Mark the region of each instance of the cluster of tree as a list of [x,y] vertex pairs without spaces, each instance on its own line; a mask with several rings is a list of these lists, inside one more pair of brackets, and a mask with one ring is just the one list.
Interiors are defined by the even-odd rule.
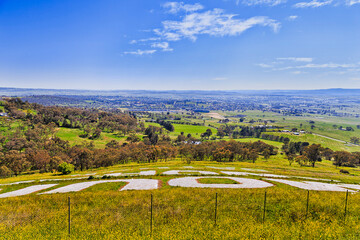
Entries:
[[29,122],[29,124],[47,124],[54,123],[57,127],[76,128],[84,129],[83,137],[88,137],[92,139],[98,138],[102,131],[109,132],[119,131],[123,133],[124,135],[137,127],[137,119],[132,115],[123,113],[118,110],[106,111],[107,112],[94,109],[85,109],[54,106],[44,106],[37,104],[31,104],[27,102],[23,102],[20,98],[9,98],[4,100],[4,108],[11,118],[25,120]]
[[351,143],[355,144],[359,144],[360,142],[360,138],[358,137],[351,137],[350,140]]
[[269,140],[273,141],[282,142],[286,144],[287,144],[291,141],[290,140],[288,137],[278,136],[270,134],[267,134],[263,133],[260,138],[262,139]]
[[332,160],[334,165],[339,166],[344,166],[353,167],[360,164],[360,152],[356,152],[352,153],[344,151],[334,151],[328,148],[324,148],[319,144],[313,144],[311,145],[307,142],[292,142],[283,145],[282,150],[286,155],[290,165],[294,162],[294,161],[298,163],[302,166],[310,165],[314,167],[316,162],[321,161],[324,159],[328,160]]
[[171,132],[175,131],[174,130],[174,127],[171,123],[167,121],[157,119],[159,120],[155,121],[160,124],[162,126],[167,130]]
[[338,128],[339,130],[350,131],[354,131],[354,129],[353,128],[348,126],[349,127],[342,128],[344,127],[340,126]]
[[228,136],[235,139],[243,137],[253,137],[260,138],[261,134],[266,131],[266,128],[262,127],[254,126],[256,127],[251,126],[233,125],[229,125],[225,124],[227,125],[221,125],[218,129],[217,135],[221,138],[225,136]]
[[203,142],[200,144],[184,144],[179,147],[179,153],[181,157],[188,161],[196,160],[195,161],[211,160],[209,161],[227,162],[242,161],[249,160],[255,162],[261,154],[266,160],[272,155],[277,155],[277,148],[273,146],[260,141],[254,142],[238,142],[234,140],[229,141]]

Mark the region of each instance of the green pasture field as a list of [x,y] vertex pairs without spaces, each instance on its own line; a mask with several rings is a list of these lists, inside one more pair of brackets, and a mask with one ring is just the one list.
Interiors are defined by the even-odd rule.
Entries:
[[[196,138],[200,138],[201,137],[201,133],[204,133],[207,129],[211,129],[213,135],[216,135],[217,131],[215,128],[207,126],[188,125],[182,124],[172,124],[174,127],[174,131],[169,133],[170,136],[172,137],[176,137],[182,133],[180,132],[184,132],[184,135],[190,134]],[[154,126],[161,127],[160,124],[156,123],[154,123],[146,122],[145,125],[146,127],[150,125]]]
[[320,144],[324,147],[327,147],[335,151],[346,151],[353,152],[360,151],[360,146],[350,145],[334,140],[319,136],[313,134],[309,134],[293,135],[289,133],[270,132],[269,134],[287,137],[292,141],[296,142],[299,141],[304,142],[308,142],[311,144]]
[[[161,187],[157,190],[143,191],[118,191],[125,183],[107,183],[95,185],[80,192],[44,195],[31,194],[25,196],[0,199],[0,233],[2,239],[357,239],[360,228],[360,193],[349,193],[346,217],[344,208],[346,196],[345,192],[332,192],[310,191],[308,209],[307,213],[307,191],[283,184],[273,182],[275,186],[264,189],[204,189],[173,187],[167,185],[168,180],[184,176],[157,176],[142,176],[130,178],[154,178],[162,181]],[[196,170],[218,172],[222,170],[207,167],[234,167],[237,172],[245,168],[267,170],[269,173],[327,178],[349,183],[359,183],[359,168],[346,168],[351,174],[342,174],[329,160],[317,163],[315,168],[301,167],[296,164],[290,165],[280,155],[267,160],[261,159],[254,164],[249,162],[222,163],[208,162],[193,162],[189,165]],[[150,164],[138,164],[134,163],[90,170],[71,174],[76,176],[64,176],[53,173],[40,174],[36,173],[0,180],[0,184],[33,179],[46,179],[96,175],[101,176],[107,173],[120,171],[127,172],[145,171],[149,169],[155,170],[159,173],[173,169],[188,169],[183,161],[173,160],[173,161]],[[205,183],[232,184],[232,180],[212,178],[208,176],[198,181]],[[2,193],[37,184],[37,183],[2,186]],[[60,183],[57,187],[88,180],[71,180],[67,181],[50,181],[41,183]],[[70,236],[68,232],[68,206],[69,196],[71,223]],[[150,232],[151,196],[153,194],[152,217],[152,232]],[[215,226],[215,197],[217,193],[216,222]],[[266,192],[266,204],[264,212],[265,190]],[[262,179],[259,175],[251,179]]]
[[58,128],[56,133],[57,134],[55,135],[64,140],[69,141],[70,145],[74,145],[84,143],[88,143],[93,142],[95,146],[95,148],[105,148],[105,145],[112,140],[115,140],[121,143],[125,141],[126,137],[121,136],[119,137],[114,133],[110,133],[102,132],[101,135],[100,139],[92,140],[86,138],[82,138],[78,136],[83,133],[83,131],[79,129],[62,128]]
[[[235,112],[231,112],[219,113],[226,116],[233,120],[238,120],[238,118],[230,117],[239,114],[247,115],[245,121],[262,119],[263,120],[275,120],[275,123],[267,123],[270,125],[279,126],[284,128],[290,130],[295,127],[299,130],[303,129],[307,131],[317,133],[326,136],[345,141],[349,142],[351,137],[360,137],[360,130],[355,126],[360,124],[360,118],[336,117],[324,115],[291,116],[284,116],[281,114],[271,112],[253,111],[246,111],[241,113]],[[352,127],[355,131],[343,131],[338,129],[339,126],[345,127]],[[311,129],[311,125],[315,125],[315,129]],[[310,124],[309,121],[314,121],[314,124]],[[255,123],[252,125],[257,125],[260,123]],[[333,125],[337,126],[335,129]],[[300,128],[300,123],[302,125]]]

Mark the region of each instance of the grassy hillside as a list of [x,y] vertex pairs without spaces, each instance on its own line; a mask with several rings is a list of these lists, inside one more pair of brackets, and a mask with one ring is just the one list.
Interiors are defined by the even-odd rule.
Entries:
[[[190,169],[181,161],[172,161],[167,163],[145,164],[131,164],[74,173],[72,177],[95,175],[101,176],[106,173],[123,171],[130,172],[153,169],[158,172],[158,176],[133,178],[153,178],[162,180],[161,189],[148,191],[117,191],[125,184],[121,183],[108,183],[96,185],[80,192],[61,194],[41,195],[31,194],[26,196],[0,199],[0,232],[3,239],[173,239],[240,239],[244,238],[265,239],[276,237],[278,239],[356,239],[359,229],[360,195],[356,193],[349,196],[346,223],[344,217],[344,206],[346,193],[310,191],[309,211],[306,214],[306,205],[307,191],[279,183],[272,187],[266,189],[267,195],[264,223],[264,197],[265,189],[202,189],[171,187],[166,184],[169,180],[181,176],[159,176],[161,172],[173,169]],[[194,169],[221,172],[217,168],[232,167],[238,171],[246,171],[241,168],[266,170],[271,173],[293,176],[308,176],[333,179],[348,183],[358,183],[360,174],[355,168],[344,168],[350,171],[350,175],[341,174],[328,160],[318,163],[315,168],[289,166],[287,161],[279,157],[273,157],[268,160],[260,160],[254,164],[246,162],[227,163],[197,162],[190,164]],[[65,178],[67,176],[58,176],[51,173],[27,175],[0,180],[0,184],[33,179]],[[2,193],[32,185],[33,182],[9,186],[2,185]],[[153,193],[153,232],[150,236],[150,197]],[[68,235],[68,196],[71,202],[71,236]],[[87,180],[71,180],[67,181],[51,181],[62,186]],[[215,227],[215,197],[218,193],[217,217]],[[209,176],[201,181],[205,183],[217,183]],[[252,175],[253,179],[263,179]]]

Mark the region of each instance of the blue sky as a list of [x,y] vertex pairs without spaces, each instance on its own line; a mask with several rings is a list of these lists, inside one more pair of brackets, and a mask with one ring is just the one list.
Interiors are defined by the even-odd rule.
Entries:
[[71,89],[143,89],[166,90],[175,89],[232,90],[255,89],[292,89],[347,88],[360,88],[360,0],[222,0],[190,1],[124,0],[0,0],[0,87],[62,88]]

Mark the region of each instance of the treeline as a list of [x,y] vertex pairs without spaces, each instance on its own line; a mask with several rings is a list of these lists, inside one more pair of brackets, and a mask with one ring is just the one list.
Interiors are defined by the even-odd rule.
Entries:
[[323,159],[332,161],[334,165],[339,166],[355,167],[360,165],[360,152],[356,152],[352,153],[344,151],[334,151],[329,148],[325,148],[318,144],[313,144],[311,145],[307,142],[290,142],[283,145],[282,149],[284,153],[285,153],[290,165],[295,161],[302,166],[310,165],[314,167],[316,162],[322,161]]
[[238,142],[234,140],[229,141],[205,142],[197,145],[195,144],[184,144],[179,147],[179,153],[182,158],[188,161],[194,160],[197,161],[209,160],[212,161],[225,162],[244,161],[249,160],[255,162],[261,154],[266,160],[272,155],[277,155],[277,148],[273,146],[260,141],[254,142]]
[[270,134],[266,134],[265,133],[261,134],[260,138],[266,140],[281,142],[287,144],[291,141],[290,140],[288,137],[278,136]]
[[251,137],[260,138],[261,134],[266,131],[266,128],[257,126],[251,126],[231,125],[221,125],[218,129],[217,135],[221,138],[225,136],[228,136],[235,139],[243,137]]

